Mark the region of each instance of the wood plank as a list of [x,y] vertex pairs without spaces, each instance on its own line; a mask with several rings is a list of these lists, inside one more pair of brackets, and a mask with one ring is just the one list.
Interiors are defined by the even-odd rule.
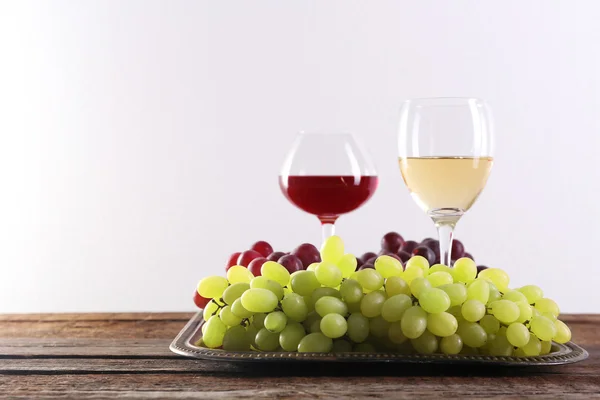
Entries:
[[600,394],[600,382],[591,380],[587,377],[570,377],[567,381],[557,376],[545,376],[481,377],[457,376],[403,377],[367,377],[355,379],[350,386],[346,377],[273,377],[248,379],[232,376],[205,376],[194,374],[182,374],[177,376],[124,374],[120,375],[89,375],[86,380],[76,375],[18,376],[0,376],[0,399],[43,398],[74,398],[81,399],[116,398],[221,399],[225,398],[246,399],[282,398],[287,399],[314,398],[325,399],[360,398],[412,398],[419,397],[486,398],[499,396],[503,398],[524,398],[536,396],[547,398],[589,399]]

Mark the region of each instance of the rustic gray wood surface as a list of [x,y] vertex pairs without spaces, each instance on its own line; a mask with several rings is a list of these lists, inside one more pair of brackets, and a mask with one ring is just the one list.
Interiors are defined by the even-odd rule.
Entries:
[[255,364],[244,365],[185,359],[170,352],[168,346],[190,317],[188,313],[124,314],[68,314],[0,315],[0,399],[45,398],[101,399],[118,397],[136,399],[211,399],[234,398],[240,399],[283,398],[297,399],[455,397],[482,398],[496,396],[506,398],[549,397],[586,399],[600,396],[600,315],[571,315],[564,318],[573,330],[574,341],[588,350],[591,358],[578,364],[534,369],[412,366],[356,364],[344,365],[266,366]]

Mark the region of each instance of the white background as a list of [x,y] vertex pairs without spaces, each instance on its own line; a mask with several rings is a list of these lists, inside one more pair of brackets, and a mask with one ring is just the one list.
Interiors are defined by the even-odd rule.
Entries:
[[351,131],[367,145],[379,169],[380,187],[368,205],[339,220],[338,231],[354,253],[378,249],[381,234],[395,229],[411,240],[435,235],[433,224],[413,203],[396,166],[396,135],[399,105],[405,98],[431,96],[475,96],[488,100],[496,114],[496,162],[484,194],[457,227],[457,234],[479,263],[504,268],[511,274],[513,285],[537,283],[568,312],[600,312],[600,237],[600,169],[598,161],[600,144],[600,1],[247,1],[13,1],[0,2],[0,312],[192,310],[191,296],[198,280],[208,274],[221,274],[228,255],[262,238],[287,251],[303,241],[320,242],[318,221],[285,201],[277,184],[278,171],[297,130]]

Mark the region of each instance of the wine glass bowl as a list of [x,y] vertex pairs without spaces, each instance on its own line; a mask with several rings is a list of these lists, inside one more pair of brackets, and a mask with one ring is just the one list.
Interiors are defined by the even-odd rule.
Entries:
[[324,239],[334,234],[334,225],[339,216],[355,210],[364,204],[374,193],[378,184],[377,173],[368,155],[356,141],[351,134],[301,133],[297,137],[283,165],[279,178],[280,188],[287,199],[296,206],[306,212],[315,215],[322,223]]
[[438,229],[441,262],[450,266],[453,229],[463,214],[471,208],[485,186],[493,164],[493,136],[491,112],[488,105],[480,99],[468,98],[432,98],[406,100],[401,108],[400,126],[398,138],[399,165],[405,183],[418,206],[430,216]]

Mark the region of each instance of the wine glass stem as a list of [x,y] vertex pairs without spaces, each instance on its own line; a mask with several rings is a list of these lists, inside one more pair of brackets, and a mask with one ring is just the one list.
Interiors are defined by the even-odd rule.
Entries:
[[451,266],[451,251],[452,247],[453,233],[455,225],[446,223],[435,223],[438,231],[438,235],[440,250],[440,262],[445,265]]
[[323,223],[322,226],[322,236],[323,242],[328,238],[334,235],[335,233],[335,225],[331,223]]

